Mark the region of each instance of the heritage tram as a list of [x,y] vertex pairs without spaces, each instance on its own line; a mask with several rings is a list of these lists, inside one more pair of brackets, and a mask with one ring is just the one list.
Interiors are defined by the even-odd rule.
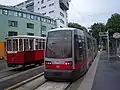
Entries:
[[87,33],[79,29],[71,28],[57,28],[59,29],[55,29],[48,31],[46,41],[45,57],[44,62],[44,77],[49,80],[63,79],[64,80],[75,80],[77,79],[87,71],[92,63],[97,53],[97,49],[96,40],[91,36]]
[[45,37],[31,36],[24,35],[20,35],[18,36],[11,36],[6,38],[6,44],[7,52],[6,50],[7,58],[7,65],[10,67],[21,65],[26,66],[24,65],[36,64],[40,64],[40,66],[44,59],[44,51]]

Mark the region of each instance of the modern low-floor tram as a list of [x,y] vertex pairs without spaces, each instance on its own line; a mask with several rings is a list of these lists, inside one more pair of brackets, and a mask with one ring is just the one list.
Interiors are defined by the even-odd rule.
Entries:
[[97,49],[95,48],[96,44],[96,42],[94,38],[87,33],[82,30],[73,28],[57,28],[59,29],[55,29],[48,31],[47,35],[46,44],[45,54],[44,67],[45,68],[44,73],[44,77],[49,80],[57,80],[55,79],[62,80],[75,80],[77,79],[88,70],[93,61],[96,54]]

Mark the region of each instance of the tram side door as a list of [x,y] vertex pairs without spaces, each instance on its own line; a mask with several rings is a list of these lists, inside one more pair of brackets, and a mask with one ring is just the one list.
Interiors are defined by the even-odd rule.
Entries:
[[75,64],[75,68],[80,71],[79,72],[78,74],[82,74],[80,73],[84,72],[83,66],[84,64],[84,55],[83,50],[84,52],[83,43],[83,42],[80,35],[76,34],[74,36],[74,54]]

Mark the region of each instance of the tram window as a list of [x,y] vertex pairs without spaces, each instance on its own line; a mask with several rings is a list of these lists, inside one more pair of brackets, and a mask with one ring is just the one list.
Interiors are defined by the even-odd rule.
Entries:
[[13,51],[18,51],[18,39],[13,39]]
[[36,39],[35,42],[35,49],[38,50],[38,39]]
[[19,51],[23,51],[23,44],[22,39],[19,39]]
[[41,49],[43,49],[43,40],[41,40]]
[[12,40],[7,40],[7,51],[12,51]]
[[74,49],[75,61],[76,61],[80,60],[79,55],[79,50],[78,39],[78,35],[76,33],[74,36]]
[[34,42],[33,44],[34,40],[32,39],[29,40],[30,44],[30,50],[33,50],[34,48]]
[[28,47],[29,43],[28,45],[28,39],[24,39],[24,51],[28,51],[29,49],[29,45]]
[[39,40],[39,49],[42,49],[42,40]]
[[44,49],[45,48],[44,44],[45,46],[45,41],[46,40],[42,39],[40,40],[39,41],[39,49]]
[[87,38],[87,45],[89,50],[92,50],[92,42],[90,38]]
[[45,49],[45,41],[43,41],[43,49]]

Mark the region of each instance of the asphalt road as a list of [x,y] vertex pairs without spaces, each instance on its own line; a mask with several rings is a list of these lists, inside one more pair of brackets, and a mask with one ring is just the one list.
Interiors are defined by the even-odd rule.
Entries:
[[98,65],[97,71],[94,79],[93,85],[91,90],[120,90],[120,58],[116,57],[114,53],[113,54],[111,50],[111,54],[108,61],[107,53],[106,52],[102,52],[100,58]]

